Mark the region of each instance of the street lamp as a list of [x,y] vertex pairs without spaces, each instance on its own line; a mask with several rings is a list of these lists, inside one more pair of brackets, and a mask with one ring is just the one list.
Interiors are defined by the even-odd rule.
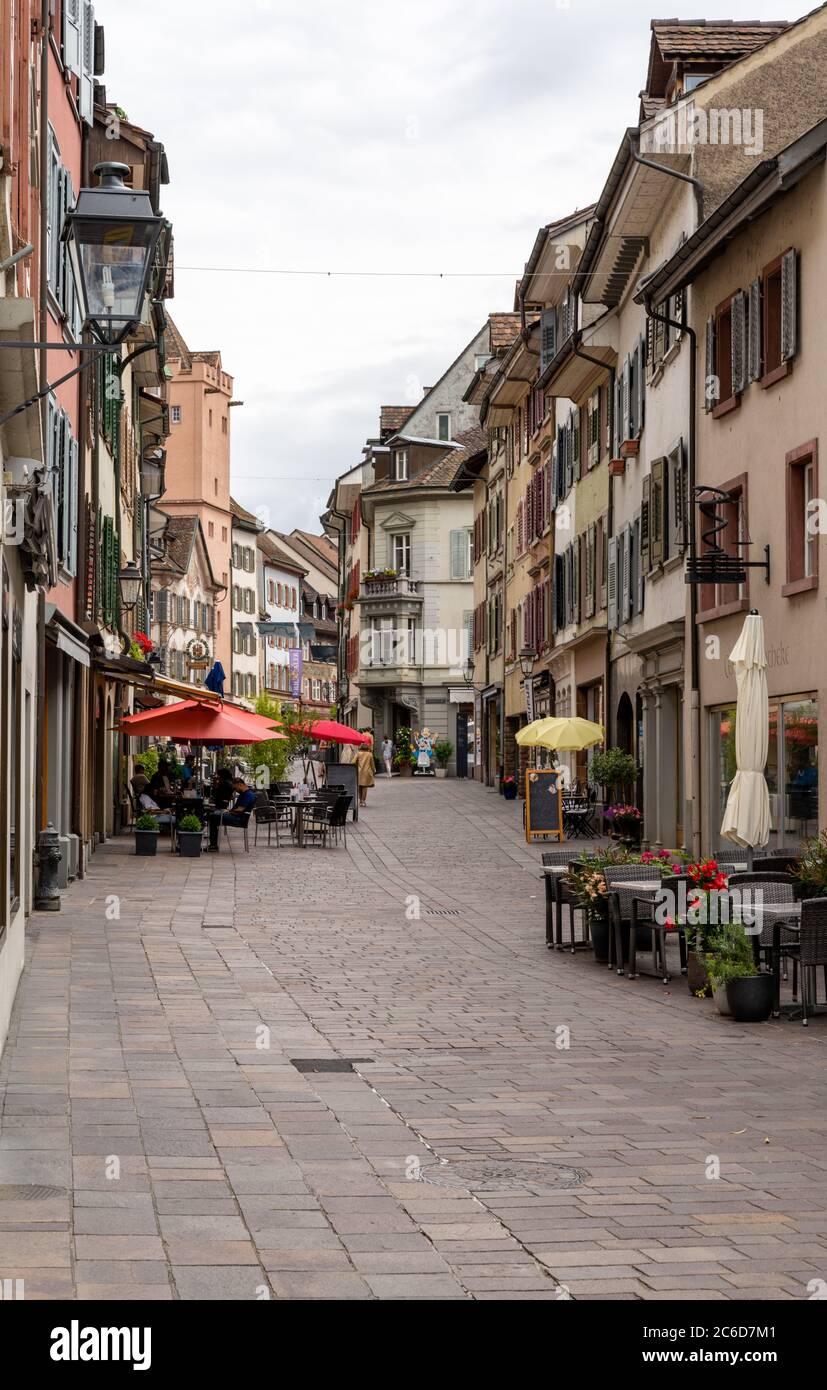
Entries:
[[463,680],[470,691],[474,688],[474,682],[475,670],[473,657],[469,655],[463,668]]
[[120,596],[120,606],[126,613],[134,610],[140,600],[143,588],[144,577],[134,561],[130,560],[123,570],[119,571],[117,576]]
[[519,655],[519,661],[520,667],[523,677],[527,680],[532,676],[534,664],[536,660],[537,655],[536,651],[530,648],[523,648]]
[[166,455],[166,450],[159,446],[150,446],[142,452],[140,464],[140,481],[141,491],[144,496],[151,499],[156,499],[162,497],[164,490],[164,478]]
[[149,192],[129,189],[122,180],[130,171],[128,165],[105,161],[94,168],[100,179],[98,187],[81,190],[74,209],[66,214],[62,236],[68,246],[85,323],[101,344],[112,347],[123,341],[140,321],[157,245],[165,219],[153,211]]

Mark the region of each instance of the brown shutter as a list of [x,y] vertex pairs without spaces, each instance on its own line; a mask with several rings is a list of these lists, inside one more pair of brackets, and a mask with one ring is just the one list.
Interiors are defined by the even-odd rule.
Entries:
[[642,481],[642,494],[640,524],[640,567],[641,573],[647,573],[650,567],[650,510],[651,488],[651,478],[648,474]]
[[794,249],[786,252],[782,258],[781,275],[781,361],[787,361],[796,355],[797,346],[797,254]]
[[707,413],[717,405],[719,396],[719,383],[716,375],[715,324],[714,316],[709,316],[706,325],[705,360],[705,376],[703,396],[704,402],[704,408]]

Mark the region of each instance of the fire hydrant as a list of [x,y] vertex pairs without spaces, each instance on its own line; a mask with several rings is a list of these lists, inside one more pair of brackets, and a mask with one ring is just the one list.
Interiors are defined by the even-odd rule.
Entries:
[[37,849],[38,885],[34,903],[35,909],[41,911],[61,911],[60,889],[58,879],[58,867],[62,858],[59,833],[50,821],[39,834]]

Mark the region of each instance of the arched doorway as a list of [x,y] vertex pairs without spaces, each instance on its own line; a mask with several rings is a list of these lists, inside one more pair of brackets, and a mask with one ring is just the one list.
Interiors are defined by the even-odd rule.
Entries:
[[617,706],[616,719],[616,731],[617,745],[627,754],[634,755],[634,710],[628,694],[624,692],[621,696]]

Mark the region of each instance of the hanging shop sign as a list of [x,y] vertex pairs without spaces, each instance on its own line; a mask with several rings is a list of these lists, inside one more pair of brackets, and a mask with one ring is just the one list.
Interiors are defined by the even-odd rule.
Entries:
[[185,655],[186,663],[189,669],[206,669],[210,666],[212,661],[209,643],[206,638],[196,637],[189,640],[185,647]]

